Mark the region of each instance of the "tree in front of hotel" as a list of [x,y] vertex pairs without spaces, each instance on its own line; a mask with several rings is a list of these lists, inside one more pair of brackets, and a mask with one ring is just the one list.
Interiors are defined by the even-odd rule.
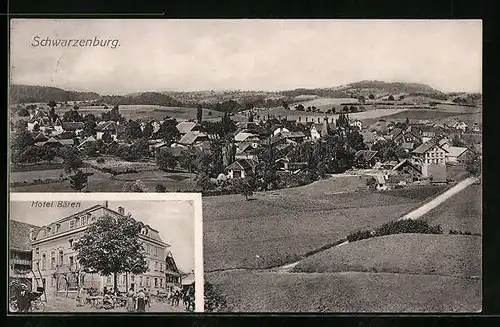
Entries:
[[145,273],[148,269],[145,257],[145,251],[139,239],[140,232],[144,225],[131,217],[127,216],[117,218],[106,215],[97,220],[86,229],[83,235],[78,241],[74,243],[73,248],[78,251],[77,258],[78,262],[86,272],[94,272],[106,276],[113,275],[114,285],[115,292],[117,289],[117,275],[122,273],[141,274]]

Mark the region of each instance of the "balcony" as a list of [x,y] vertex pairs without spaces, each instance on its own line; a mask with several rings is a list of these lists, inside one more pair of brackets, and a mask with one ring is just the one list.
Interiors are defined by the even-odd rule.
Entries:
[[32,265],[32,261],[31,260],[15,259],[11,259],[10,263],[12,264],[27,265],[31,266]]

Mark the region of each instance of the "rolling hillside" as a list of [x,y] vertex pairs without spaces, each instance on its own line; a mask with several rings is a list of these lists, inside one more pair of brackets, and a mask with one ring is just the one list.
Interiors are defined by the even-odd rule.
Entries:
[[403,96],[417,102],[426,102],[436,100],[449,102],[451,104],[476,105],[481,103],[481,94],[464,92],[446,94],[427,85],[417,83],[370,81],[362,81],[329,88],[317,88],[311,89],[301,88],[276,92],[235,90],[222,91],[168,92],[141,92],[125,95],[101,95],[94,92],[85,92],[67,91],[59,88],[43,86],[11,85],[11,103],[29,103],[54,101],[58,102],[71,101],[97,101],[101,103],[129,105],[160,105],[169,107],[194,106],[198,103],[218,103],[231,100],[240,103],[241,105],[252,104],[258,105],[264,101],[275,100],[274,105],[281,106],[281,100],[291,103],[299,101],[313,101],[318,98],[343,99],[357,98],[363,96],[368,99],[371,94],[376,99],[384,99],[391,95],[395,97]]
[[67,91],[59,88],[44,86],[17,85],[15,84],[11,85],[10,94],[12,103],[26,103],[43,102],[54,101],[58,102],[71,101],[85,101],[98,99],[100,95],[93,92],[85,92]]

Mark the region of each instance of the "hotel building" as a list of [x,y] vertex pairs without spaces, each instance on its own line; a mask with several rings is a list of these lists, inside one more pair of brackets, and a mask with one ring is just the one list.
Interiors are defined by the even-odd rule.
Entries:
[[[39,271],[48,295],[62,293],[75,294],[78,288],[78,279],[84,288],[94,288],[101,291],[105,288],[113,290],[113,275],[104,276],[94,273],[81,273],[79,264],[76,258],[77,252],[72,248],[73,244],[83,235],[88,226],[101,217],[106,216],[114,217],[119,219],[126,216],[124,208],[120,207],[115,210],[108,208],[107,200],[103,205],[96,205],[54,222],[49,225],[41,227],[35,239],[32,243],[33,251],[33,268]],[[166,268],[167,256],[170,255],[168,260],[173,261],[171,253],[167,250],[170,246],[162,241],[159,232],[146,224],[140,233],[139,238],[146,252],[146,260],[149,269],[146,273],[138,275],[124,273],[117,275],[117,287],[120,292],[126,292],[131,286],[135,289],[144,288],[150,289],[152,294],[167,291]]]

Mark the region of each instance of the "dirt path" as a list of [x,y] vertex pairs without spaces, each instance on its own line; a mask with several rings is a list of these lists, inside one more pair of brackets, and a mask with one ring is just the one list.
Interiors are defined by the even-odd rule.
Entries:
[[[479,180],[474,177],[470,177],[454,185],[454,186],[418,208],[400,218],[399,220],[410,219],[417,219],[438,206],[448,199],[452,196],[458,193],[474,183]],[[302,260],[288,264],[278,267],[268,269],[267,271],[271,271],[279,273],[291,273],[294,267],[298,265]],[[336,246],[341,246],[350,242],[346,241]]]
[[[425,204],[405,215],[398,220],[409,219],[417,219],[438,206],[452,196],[458,193],[474,183],[479,180],[474,177],[470,177],[464,180],[463,180]],[[281,266],[264,269],[239,268],[225,269],[221,271],[263,271],[279,273],[292,273],[293,268],[306,258],[301,259],[301,260],[291,263],[286,264]],[[346,241],[335,246],[340,246],[350,243]]]
[[419,218],[431,210],[435,208],[448,199],[459,192],[476,182],[478,179],[474,177],[469,177],[462,181],[457,184],[443,193],[439,195],[435,198],[409,213],[400,218],[399,220],[413,219],[417,219]]

